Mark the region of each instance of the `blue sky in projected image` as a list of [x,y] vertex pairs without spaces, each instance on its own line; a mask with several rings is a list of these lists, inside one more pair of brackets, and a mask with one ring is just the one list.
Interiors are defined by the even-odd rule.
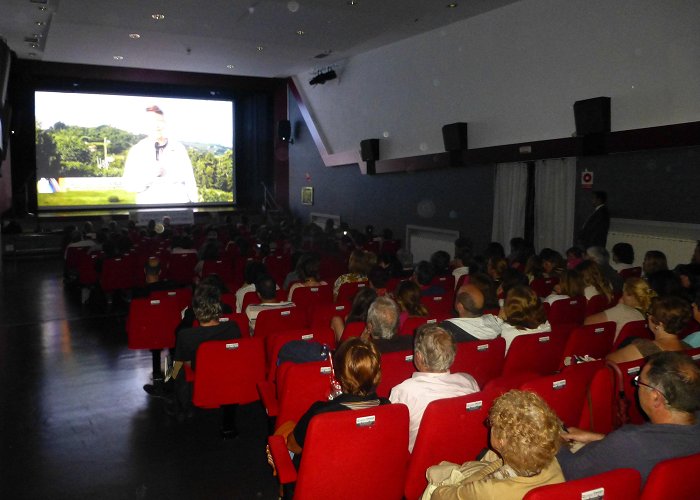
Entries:
[[174,98],[50,92],[35,92],[35,118],[43,130],[60,121],[70,126],[92,127],[108,125],[135,133],[147,133],[149,123],[144,109],[155,104],[162,109],[172,137],[180,141],[214,144],[232,148],[233,136],[233,104],[229,101],[220,101]]

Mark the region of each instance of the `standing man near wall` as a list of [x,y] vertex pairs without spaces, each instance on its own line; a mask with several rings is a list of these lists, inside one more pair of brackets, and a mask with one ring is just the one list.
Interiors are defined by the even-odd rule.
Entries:
[[578,235],[577,244],[585,250],[590,247],[595,246],[606,247],[607,237],[610,224],[610,215],[606,206],[607,198],[607,194],[602,191],[594,191],[592,194],[592,201],[594,208],[593,213],[588,217]]

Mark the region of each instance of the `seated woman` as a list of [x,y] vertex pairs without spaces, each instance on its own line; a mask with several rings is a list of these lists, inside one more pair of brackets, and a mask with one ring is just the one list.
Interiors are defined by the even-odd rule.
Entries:
[[[694,320],[698,323],[700,323],[700,290],[698,290],[695,295],[693,301],[691,305],[692,309],[692,315]],[[684,341],[687,344],[692,348],[700,347],[700,331],[695,331],[697,332],[692,333],[685,338]]]
[[[320,401],[313,403],[309,409],[298,421],[287,438],[287,446],[289,450],[297,455],[301,454],[310,421],[316,415],[331,412],[366,408],[391,403],[385,398],[379,398],[376,394],[376,388],[381,380],[381,355],[372,341],[364,341],[359,338],[352,338],[340,345],[334,356],[335,375],[343,393],[329,401]],[[299,459],[295,456],[295,462],[299,463]]]
[[580,272],[582,276],[585,285],[584,294],[587,300],[590,300],[593,296],[600,295],[604,295],[608,300],[608,302],[612,302],[613,296],[613,291],[611,286],[605,279],[599,267],[594,261],[586,260],[577,266],[576,270]]
[[394,292],[395,298],[400,310],[399,321],[399,331],[409,317],[424,317],[428,316],[428,309],[421,301],[421,291],[419,285],[412,281],[401,281]]
[[[564,482],[564,477],[556,458],[561,442],[560,435],[561,423],[557,416],[541,397],[531,392],[512,390],[495,400],[489,412],[490,437],[491,449],[481,461],[492,461],[488,468],[488,474],[475,481],[468,478],[459,484],[439,486],[433,492],[431,498],[435,500],[457,499],[462,500],[483,498],[509,500],[521,499],[529,490],[544,485]],[[431,467],[426,475],[431,476]]]
[[575,270],[567,270],[561,274],[559,283],[554,285],[552,293],[543,300],[550,305],[559,300],[585,296],[584,295],[585,285],[581,274]]
[[541,259],[544,277],[559,277],[566,268],[566,263],[560,253],[550,248],[545,248],[540,251],[539,258]]
[[614,321],[616,324],[615,340],[616,339],[624,325],[630,322],[635,321],[644,320],[652,300],[657,295],[649,286],[647,282],[641,278],[630,278],[624,282],[623,293],[617,305],[599,313],[586,317],[583,324],[587,325],[609,321]]
[[646,252],[642,265],[643,276],[647,276],[658,271],[664,271],[668,270],[667,256],[659,250],[651,250]]
[[371,253],[356,249],[351,254],[349,258],[348,267],[349,272],[338,277],[334,284],[333,290],[334,300],[337,300],[339,290],[342,284],[346,283],[366,281],[368,273],[372,266],[375,259],[369,255]]
[[368,310],[370,305],[377,297],[377,292],[372,288],[366,287],[358,290],[354,298],[348,314],[345,318],[338,316],[334,316],[331,320],[331,327],[335,334],[336,342],[339,342],[346,325],[357,322],[366,323]]
[[681,351],[687,349],[688,345],[683,342],[678,338],[678,334],[684,329],[691,317],[691,308],[687,301],[677,296],[655,297],[651,303],[648,314],[648,325],[654,336],[654,340],[644,339],[636,339],[630,344],[607,355],[605,359],[618,363],[633,361],[661,351]]
[[542,304],[534,291],[530,287],[520,285],[510,289],[505,300],[504,306],[501,312],[502,318],[505,322],[502,326],[501,335],[504,339],[506,343],[506,353],[511,343],[517,336],[551,331],[551,327],[546,317],[546,313]]
[[290,288],[288,294],[288,300],[292,301],[293,292],[298,288],[303,287],[311,287],[328,284],[326,282],[320,280],[320,256],[315,253],[308,253],[301,257],[297,265],[297,274],[299,278],[299,282],[293,284]]

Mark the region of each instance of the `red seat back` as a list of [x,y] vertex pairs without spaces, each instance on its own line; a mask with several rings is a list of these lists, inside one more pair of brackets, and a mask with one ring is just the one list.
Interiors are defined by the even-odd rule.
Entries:
[[205,260],[203,264],[201,276],[205,277],[212,274],[216,274],[226,283],[231,283],[233,280],[233,266],[230,260],[220,259],[222,260]]
[[109,292],[120,290],[124,290],[132,288],[135,284],[134,273],[131,256],[126,255],[121,257],[104,259],[102,263],[102,270],[100,276],[100,286],[104,292]]
[[612,304],[605,295],[599,294],[595,295],[588,300],[586,306],[586,317],[603,311],[612,306]]
[[338,294],[335,300],[336,303],[351,303],[358,290],[365,287],[369,286],[367,280],[363,280],[365,281],[355,282],[343,283],[339,288]]
[[339,344],[350,338],[359,337],[362,333],[366,326],[366,322],[357,321],[356,322],[352,322],[345,325],[343,332],[340,339]]
[[336,346],[334,332],[328,327],[324,329],[307,329],[293,330],[275,333],[265,337],[267,368],[267,380],[272,381],[276,380],[277,362],[280,349],[287,343],[291,341],[298,340],[310,342],[316,342],[320,344],[325,344],[329,346],[330,351],[334,350]]
[[160,299],[144,298],[135,298],[131,300],[126,326],[128,338],[128,348],[133,349],[149,349],[147,350],[170,348],[175,347],[175,330],[181,321],[177,300],[173,297],[165,297]]
[[96,284],[99,277],[96,269],[96,265],[99,258],[98,254],[81,253],[78,257],[78,281],[83,286],[87,286]]
[[455,359],[451,368],[451,372],[463,372],[472,375],[482,389],[487,382],[501,375],[504,363],[505,343],[503,338],[499,337],[492,340],[480,340],[456,343],[456,354]]
[[460,464],[469,460],[475,460],[480,451],[488,446],[488,430],[485,424],[495,394],[487,390],[469,395],[433,401],[426,407],[408,465],[404,494],[406,500],[415,500],[419,498],[427,486],[426,469],[444,460]]
[[198,407],[209,408],[216,408],[222,405],[235,404],[246,404],[259,399],[256,383],[265,379],[265,363],[263,343],[261,339],[251,338],[242,339],[206,341],[197,348],[193,398],[193,404]]
[[315,401],[327,400],[330,393],[331,369],[328,360],[319,362],[299,363],[299,364],[287,362],[278,367],[277,384],[279,411],[275,424],[275,428],[288,421],[297,422]]
[[572,480],[557,484],[541,486],[531,490],[524,496],[522,500],[580,500],[584,498],[603,498],[607,500],[638,500],[641,482],[641,475],[636,469],[625,468],[617,469],[577,480]]
[[414,335],[415,329],[429,322],[436,322],[437,318],[425,316],[427,317],[408,317],[404,322],[399,329],[398,334],[401,335]]
[[698,484],[695,476],[700,468],[700,453],[689,456],[662,461],[655,466],[648,477],[641,496],[641,500],[654,500],[665,498],[676,500],[693,500],[698,498]]
[[311,286],[303,286],[295,288],[292,292],[291,301],[299,308],[303,311],[307,318],[306,320],[307,324],[311,324],[311,309],[317,304],[333,303],[332,286],[327,284],[323,285]]
[[244,313],[237,313],[233,313],[223,314],[219,319],[220,322],[232,321],[236,322],[239,329],[243,338],[247,338],[250,336],[249,329],[249,321],[247,315]]
[[[408,411],[406,405],[392,404],[359,410],[324,413],[313,418],[309,426],[297,479],[294,498],[298,500],[313,499],[355,499],[372,500],[401,499],[406,475],[406,465],[408,461]],[[349,484],[348,473],[358,479]]]
[[310,324],[312,329],[327,328],[331,325],[331,321],[333,317],[338,316],[344,320],[350,310],[350,306],[346,304],[336,303],[321,303],[319,304],[315,304],[310,310]]
[[644,338],[652,340],[653,338],[653,333],[649,330],[648,325],[646,320],[639,320],[637,321],[632,321],[627,323],[621,328],[620,332],[614,342],[613,350],[615,350],[619,347],[621,343],[626,341],[631,338]]
[[551,325],[566,323],[571,323],[582,324],[586,315],[586,308],[587,302],[585,297],[576,297],[572,298],[558,300],[551,304],[548,315],[548,319]]
[[435,318],[439,321],[449,318],[454,317],[452,294],[448,294],[443,295],[431,296],[421,296],[421,303],[427,307],[429,316]]
[[543,333],[520,335],[513,340],[506,356],[503,368],[503,375],[508,376],[519,373],[530,372],[546,375],[553,373],[559,368],[559,364],[566,340],[566,336],[553,332]]
[[175,299],[178,308],[180,312],[184,309],[190,306],[192,299],[192,289],[187,287],[170,290],[161,290],[150,292],[150,299],[161,299],[166,297],[170,297]]
[[604,358],[612,349],[616,326],[614,322],[604,322],[595,324],[576,327],[570,334],[563,352],[560,367],[565,365],[566,358],[570,358],[587,355],[593,358],[598,359]]
[[548,278],[538,278],[534,279],[530,284],[530,286],[537,295],[537,296],[542,298],[546,297],[552,293],[553,288],[559,281],[559,279],[555,277]]
[[181,284],[192,284],[194,280],[194,269],[198,260],[197,255],[193,253],[184,253],[182,254],[171,254],[166,275],[168,279]]
[[381,368],[382,376],[381,381],[377,389],[377,394],[382,397],[388,397],[392,388],[407,379],[411,377],[416,370],[413,361],[413,350],[404,350],[382,354],[381,361]]
[[300,329],[306,327],[306,318],[304,312],[298,308],[293,306],[289,307],[263,310],[258,315],[255,323],[254,336],[261,338],[282,331]]
[[641,277],[642,273],[642,268],[638,266],[630,268],[621,270],[618,273],[623,280],[630,278],[636,277],[637,278]]

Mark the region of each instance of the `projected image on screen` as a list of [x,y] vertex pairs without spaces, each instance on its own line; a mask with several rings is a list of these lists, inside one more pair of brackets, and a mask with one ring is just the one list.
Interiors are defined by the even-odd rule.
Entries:
[[233,103],[229,101],[53,92],[35,92],[37,187],[38,208],[62,208],[156,205],[178,205],[234,202],[233,129]]

